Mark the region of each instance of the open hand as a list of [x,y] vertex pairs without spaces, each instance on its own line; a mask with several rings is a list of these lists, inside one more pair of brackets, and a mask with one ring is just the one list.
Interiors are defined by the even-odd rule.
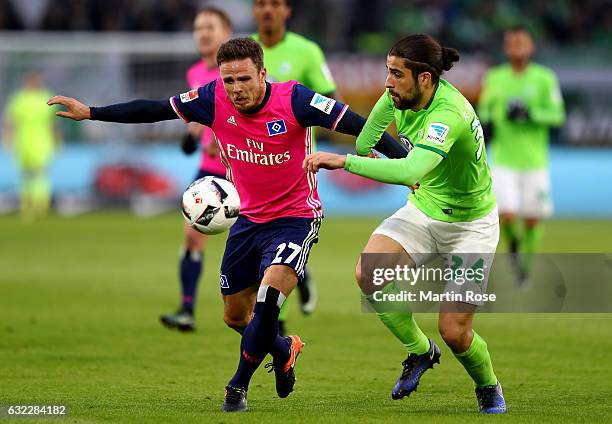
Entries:
[[320,169],[331,169],[329,170],[344,168],[347,156],[324,152],[317,152],[317,153],[308,155],[304,160],[303,165],[304,171],[309,172],[316,173]]
[[47,104],[50,106],[55,105],[60,105],[64,106],[69,110],[65,111],[60,111],[56,112],[56,116],[72,119],[78,121],[91,118],[89,105],[88,106],[73,98],[62,96],[55,96],[48,100]]

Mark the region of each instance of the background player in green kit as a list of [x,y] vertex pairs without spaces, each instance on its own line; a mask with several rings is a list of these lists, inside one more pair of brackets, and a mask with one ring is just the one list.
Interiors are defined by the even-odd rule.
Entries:
[[287,21],[291,14],[291,7],[288,0],[254,0],[253,7],[253,14],[257,24],[258,33],[251,36],[261,45],[264,52],[265,64],[268,74],[268,79],[279,82],[294,80],[298,81],[312,90],[320,93],[327,97],[336,98],[336,85],[327,65],[323,51],[316,43],[296,33],[287,30]]
[[4,141],[11,144],[21,172],[21,180],[20,205],[22,217],[27,221],[42,217],[47,214],[51,200],[51,184],[47,173],[47,169],[59,140],[54,125],[54,114],[46,105],[46,101],[52,94],[43,86],[40,73],[35,71],[28,74],[25,79],[24,88],[15,93],[9,100],[5,112],[5,132]]
[[[502,232],[509,243],[509,249],[518,272],[518,281],[521,286],[525,283],[533,255],[537,250],[541,236],[540,219],[551,215],[553,207],[550,195],[550,184],[548,172],[549,127],[560,126],[565,120],[564,106],[557,80],[552,70],[538,64],[530,63],[530,58],[534,50],[534,44],[528,31],[521,26],[506,30],[503,47],[510,62],[493,68],[485,75],[479,106],[479,115],[483,123],[491,125],[494,169],[493,174],[494,186],[499,206]],[[525,227],[521,237],[517,227],[516,216],[525,218]],[[520,250],[522,261],[517,257]]]
[[[460,58],[456,50],[442,47],[428,35],[418,34],[403,38],[392,47],[387,58],[386,91],[376,104],[356,142],[357,154],[364,156],[370,154],[372,145],[394,119],[401,137],[415,146],[405,159],[385,160],[350,155],[346,156],[320,152],[306,158],[303,165],[308,172],[316,172],[319,168],[332,169],[343,168],[353,173],[383,182],[411,186],[419,182],[421,186],[409,196],[409,203],[383,222],[374,232],[363,250],[363,254],[386,254],[414,267],[424,265],[441,254],[451,269],[480,267],[485,270],[484,279],[472,282],[469,287],[479,287],[484,294],[499,235],[497,208],[487,161],[482,127],[471,105],[456,88],[439,76]],[[494,373],[486,342],[471,328],[476,305],[462,302],[445,302],[440,306],[439,329],[441,336],[474,381],[480,411],[484,413],[503,413],[507,410],[501,387]],[[422,332],[410,312],[389,312],[375,302],[372,295],[378,288],[362,277],[361,260],[356,269],[356,277],[364,294],[373,305],[382,321],[408,350],[408,357],[403,363],[403,371],[392,391],[392,399],[400,399],[415,391],[423,373],[440,360],[440,348]],[[387,284],[381,291],[392,293],[398,289],[394,284]]]
[[[265,64],[269,81],[284,82],[291,80],[296,80],[312,90],[325,96],[337,99],[335,83],[327,65],[323,51],[316,43],[296,33],[287,30],[287,22],[291,15],[292,10],[289,0],[253,0],[253,15],[256,21],[258,33],[251,35],[261,46],[264,52]],[[298,285],[298,290],[301,310],[305,315],[313,312],[316,306],[316,287],[310,277],[308,270],[306,270],[305,277]],[[285,334],[285,325],[288,309],[288,303],[284,303],[279,319],[279,330],[281,334]]]

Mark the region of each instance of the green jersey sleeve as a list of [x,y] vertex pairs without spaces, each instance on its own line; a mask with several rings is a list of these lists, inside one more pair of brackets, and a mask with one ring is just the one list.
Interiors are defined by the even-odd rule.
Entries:
[[305,76],[306,80],[302,83],[314,91],[323,94],[330,94],[336,90],[336,85],[328,66],[323,52],[319,46],[313,43],[311,49],[310,57],[308,61],[309,65],[308,71]]
[[372,147],[376,145],[385,131],[394,119],[394,105],[387,90],[379,99],[372,110],[363,128],[356,141],[356,152],[360,155],[368,155],[371,151]]
[[385,183],[404,185],[409,186],[413,185],[435,168],[443,159],[440,155],[424,149],[413,149],[406,158],[400,159],[389,159],[383,160],[372,158],[350,155],[348,155],[345,163],[345,169],[351,173],[375,180]]
[[562,96],[558,81],[554,73],[548,72],[544,82],[546,88],[541,97],[537,99],[529,108],[530,117],[535,123],[553,127],[562,125],[565,120],[565,110]]
[[421,139],[416,142],[415,146],[424,149],[429,150],[438,154],[444,158],[448,158],[448,154],[454,143],[464,132],[463,118],[456,111],[439,109],[428,115],[425,121],[424,130]]

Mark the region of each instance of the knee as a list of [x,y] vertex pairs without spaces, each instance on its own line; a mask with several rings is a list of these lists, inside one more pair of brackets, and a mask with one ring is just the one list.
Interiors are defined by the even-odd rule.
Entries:
[[296,271],[291,267],[283,265],[272,265],[267,268],[262,279],[261,286],[269,286],[279,291],[286,297],[291,293],[296,286],[298,281],[298,277]]
[[192,252],[196,251],[198,252],[202,250],[204,243],[204,235],[192,229],[188,229],[185,234],[185,245],[186,249]]
[[472,333],[470,327],[457,323],[447,323],[439,323],[439,332],[445,343],[456,353],[460,353],[466,351],[469,347],[471,340]]
[[361,264],[359,260],[355,268],[355,278],[357,283],[361,288],[362,282],[361,284],[362,279]]
[[243,314],[231,313],[224,313],[224,321],[227,326],[237,331],[244,329],[248,325],[250,320],[249,316]]
[[361,260],[359,260],[355,268],[355,278],[357,283],[360,288],[361,292],[365,295],[369,295],[374,292],[374,288],[371,283],[369,284],[363,277],[362,269],[361,264]]

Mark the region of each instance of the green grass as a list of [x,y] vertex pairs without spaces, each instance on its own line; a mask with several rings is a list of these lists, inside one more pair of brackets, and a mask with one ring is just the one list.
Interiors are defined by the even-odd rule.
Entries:
[[[298,365],[296,391],[286,400],[275,398],[273,375],[258,370],[249,392],[249,414],[228,416],[219,413],[223,390],[237,363],[239,336],[224,326],[217,278],[224,237],[212,237],[206,257],[207,267],[198,302],[198,333],[181,334],[163,329],[156,320],[159,314],[176,308],[178,298],[177,261],[181,236],[181,218],[174,214],[144,221],[116,211],[67,219],[55,217],[37,225],[24,225],[14,216],[0,217],[0,404],[64,404],[70,407],[69,417],[61,422],[288,422],[473,422],[493,419],[508,422],[608,422],[612,416],[612,314],[484,314],[477,317],[474,325],[488,342],[497,375],[503,383],[510,411],[505,417],[479,417],[470,380],[445,346],[440,366],[426,374],[417,393],[404,401],[391,401],[390,392],[405,352],[373,315],[360,313],[359,295],[352,274],[357,255],[378,219],[328,219],[311,257],[311,268],[319,287],[319,308],[311,318],[299,315],[293,299],[289,325],[308,343]],[[546,224],[544,250],[612,252],[612,221],[553,221]],[[436,330],[437,316],[431,313],[416,316],[425,332],[443,345]]]

